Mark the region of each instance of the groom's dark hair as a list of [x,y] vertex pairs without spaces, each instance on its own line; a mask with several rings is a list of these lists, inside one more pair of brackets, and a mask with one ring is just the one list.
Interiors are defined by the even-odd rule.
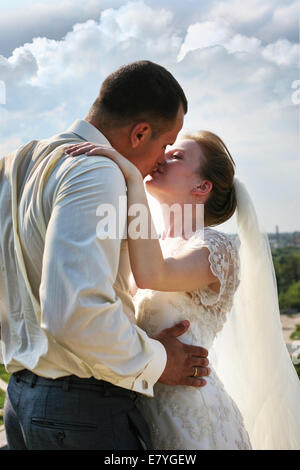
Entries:
[[154,138],[172,127],[176,118],[180,105],[182,105],[185,114],[188,107],[186,97],[182,88],[172,74],[163,67],[152,62],[143,60],[135,62],[121,67],[107,77],[102,84],[99,95],[93,104],[89,112],[90,116],[103,127],[108,125],[113,128],[121,127],[133,123],[144,121],[148,122],[151,126],[152,130],[152,134]]

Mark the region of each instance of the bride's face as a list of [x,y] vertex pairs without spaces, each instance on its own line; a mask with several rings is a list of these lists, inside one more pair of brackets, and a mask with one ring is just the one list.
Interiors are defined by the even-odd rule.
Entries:
[[201,180],[199,169],[202,160],[204,156],[198,143],[192,140],[178,140],[174,145],[168,148],[163,162],[149,177],[145,182],[147,191],[155,198],[161,202],[165,201],[183,203],[188,203],[194,201],[191,191],[200,184]]

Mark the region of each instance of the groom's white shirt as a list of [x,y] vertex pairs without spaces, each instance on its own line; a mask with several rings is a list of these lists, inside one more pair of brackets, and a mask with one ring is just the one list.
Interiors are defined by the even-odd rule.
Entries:
[[116,164],[107,158],[82,156],[74,158],[63,155],[56,161],[54,157],[58,150],[48,151],[53,146],[65,146],[76,139],[91,141],[101,144],[109,144],[106,138],[93,126],[85,121],[77,120],[66,132],[34,143],[32,147],[16,159],[17,152],[13,152],[0,161],[0,298],[2,334],[2,351],[3,361],[10,372],[28,369],[41,376],[55,378],[72,374],[81,377],[92,377],[105,380],[122,387],[153,396],[153,384],[158,380],[166,365],[166,352],[162,344],[148,337],[145,332],[133,323],[134,307],[129,292],[129,281],[130,267],[126,240],[118,238],[101,240],[97,237],[96,228],[100,220],[96,213],[100,204],[112,204],[118,212],[120,195],[126,198],[126,186],[122,172]]

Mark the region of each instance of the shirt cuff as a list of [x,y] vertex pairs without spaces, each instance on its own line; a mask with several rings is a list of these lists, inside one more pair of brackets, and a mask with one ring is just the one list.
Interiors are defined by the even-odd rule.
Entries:
[[119,382],[118,385],[130,389],[134,391],[150,397],[154,396],[153,386],[158,380],[161,376],[165,368],[167,360],[167,354],[165,349],[163,345],[158,341],[148,337],[148,341],[150,341],[153,352],[153,356],[144,369],[132,382],[132,378],[129,386],[128,380]]

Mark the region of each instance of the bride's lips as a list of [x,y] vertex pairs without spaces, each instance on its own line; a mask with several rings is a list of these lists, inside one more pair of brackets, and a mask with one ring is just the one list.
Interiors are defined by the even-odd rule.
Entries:
[[164,172],[163,168],[161,167],[163,166],[158,166],[154,167],[154,168],[151,173],[151,177],[152,176],[156,175],[155,176],[158,174],[163,174]]

